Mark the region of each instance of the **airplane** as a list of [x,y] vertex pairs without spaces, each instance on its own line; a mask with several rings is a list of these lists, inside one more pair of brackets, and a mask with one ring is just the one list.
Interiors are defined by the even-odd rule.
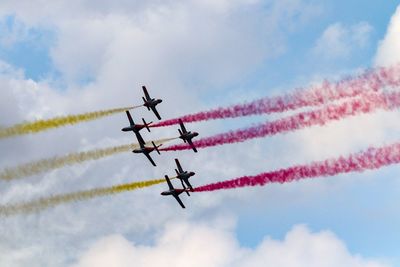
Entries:
[[[181,182],[184,189],[186,189],[184,183],[188,186],[189,190],[193,191],[193,188],[189,181],[189,178],[195,175],[195,172],[193,172],[183,171],[183,170],[178,159],[175,159],[176,164],[178,169],[175,169],[177,176],[176,176]],[[189,197],[190,195],[188,191],[187,190],[186,192]]]
[[171,195],[175,198],[182,208],[186,208],[185,207],[184,205],[179,197],[180,194],[186,191],[187,193],[187,189],[175,189],[172,184],[168,176],[166,175],[165,174],[165,178],[168,184],[170,190],[162,192],[161,195],[166,196]]
[[154,166],[156,166],[155,162],[153,160],[149,154],[155,150],[158,154],[160,154],[159,147],[163,144],[161,144],[157,146],[156,145],[153,140],[152,143],[153,147],[149,147],[145,145],[145,142],[139,132],[136,135],[137,138],[139,143],[140,147],[139,149],[135,149],[131,152],[136,153],[143,153],[149,160],[152,164]]
[[194,151],[195,152],[197,153],[198,152],[192,141],[193,138],[199,135],[197,132],[192,132],[190,131],[188,132],[185,127],[181,119],[179,119],[179,122],[181,129],[178,129],[180,135],[179,138],[180,138],[185,142],[183,143],[188,143]]
[[147,108],[150,112],[150,108],[151,109],[159,120],[161,120],[161,117],[158,112],[156,108],[157,105],[163,101],[160,99],[155,99],[150,97],[148,92],[145,86],[142,86],[142,87],[145,97],[142,97],[143,101],[144,101],[144,105],[143,106],[147,107]]
[[130,123],[130,125],[129,127],[125,127],[121,130],[125,132],[129,131],[133,131],[136,134],[141,130],[144,128],[146,128],[150,133],[150,129],[149,126],[154,122],[150,122],[148,123],[143,119],[145,118],[142,118],[143,124],[135,124],[133,120],[129,111],[127,110],[126,112],[128,119]]

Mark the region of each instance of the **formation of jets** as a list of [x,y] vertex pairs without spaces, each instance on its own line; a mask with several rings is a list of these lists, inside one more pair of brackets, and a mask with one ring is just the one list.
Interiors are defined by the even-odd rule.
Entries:
[[[143,117],[142,120],[142,124],[135,124],[129,111],[127,109],[126,113],[130,126],[122,128],[122,131],[127,132],[132,131],[135,135],[140,147],[131,152],[144,154],[153,166],[156,166],[156,164],[150,155],[151,152],[156,151],[159,155],[160,153],[159,147],[163,144],[156,145],[154,141],[150,141],[150,145],[145,142],[140,132],[143,128],[148,130],[146,131],[151,132],[150,129],[152,122],[147,123]],[[184,192],[190,197],[190,191],[194,190],[188,179],[196,174],[191,171],[184,171],[178,159],[175,159],[176,167],[175,171],[177,175],[173,178],[180,180],[183,188],[179,189],[174,188],[169,177],[165,174],[165,178],[169,188],[169,190],[161,193],[161,195],[166,196],[171,195],[175,198],[182,208],[186,208],[178,195]],[[143,106],[152,111],[160,121],[161,117],[156,108],[156,106],[163,101],[160,99],[151,98],[146,87],[142,85],[142,89],[144,94],[142,98],[144,102]],[[178,131],[180,135],[179,137],[192,148],[194,152],[198,152],[192,140],[192,139],[200,135],[196,132],[187,131],[185,126],[181,120],[179,120],[180,128]]]

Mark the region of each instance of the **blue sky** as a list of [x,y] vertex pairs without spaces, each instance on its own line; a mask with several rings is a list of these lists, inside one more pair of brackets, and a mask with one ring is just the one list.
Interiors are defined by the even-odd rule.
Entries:
[[[379,43],[386,35],[389,23],[398,5],[398,1],[306,1],[288,0],[280,2],[271,0],[230,6],[223,1],[218,6],[195,3],[201,7],[197,10],[171,1],[164,5],[105,4],[93,7],[83,1],[65,9],[52,5],[31,15],[28,5],[15,6],[11,3],[0,4],[0,61],[24,72],[24,77],[0,73],[5,81],[18,80],[17,85],[5,82],[4,102],[15,103],[15,109],[5,105],[3,112],[8,112],[15,121],[120,105],[127,105],[126,98],[135,99],[138,85],[147,80],[157,94],[167,98],[167,102],[188,101],[189,105],[180,109],[165,106],[160,110],[171,117],[196,109],[237,102],[287,91],[325,77],[334,79],[361,69],[373,67]],[[223,237],[231,231],[241,247],[256,250],[267,237],[282,241],[298,225],[306,225],[313,236],[326,230],[331,232],[347,246],[350,254],[378,260],[391,266],[400,266],[398,251],[400,215],[398,201],[400,167],[394,166],[367,173],[343,175],[263,188],[251,188],[223,193],[219,196],[196,196],[185,201],[193,205],[191,213],[183,214],[173,208],[175,203],[161,204],[153,214],[142,205],[158,205],[158,199],[147,199],[159,191],[154,190],[140,195],[128,194],[108,201],[104,199],[30,216],[26,222],[22,216],[15,219],[5,219],[0,236],[5,240],[11,239],[6,232],[6,222],[13,222],[20,237],[15,243],[0,243],[0,251],[10,255],[6,263],[19,266],[33,258],[37,250],[46,255],[37,265],[46,262],[61,266],[85,266],[85,259],[95,254],[97,241],[106,238],[111,244],[125,241],[108,237],[119,234],[133,245],[141,244],[157,247],[161,242],[157,236],[162,234],[166,225],[186,223],[198,230],[198,221],[211,228],[220,229]],[[342,139],[332,139],[333,153],[304,148],[322,131],[317,130],[263,140],[252,141],[247,144],[200,151],[206,155],[181,154],[191,169],[201,164],[199,175],[225,179],[269,170],[285,164],[322,159],[336,152],[335,142],[341,143]],[[127,181],[130,173],[150,177],[162,174],[161,170],[139,170],[142,165],[123,156],[107,161],[63,169],[29,181],[4,187],[2,203],[9,199],[19,200],[18,191],[33,197],[51,193],[60,186],[50,178],[58,176],[66,191]],[[109,128],[117,128],[126,121],[119,117],[48,134],[3,142],[0,148],[7,149],[7,160],[1,161],[2,168],[11,160],[22,161],[16,154],[24,143],[28,149],[23,161],[130,140]],[[400,132],[399,127],[378,125],[373,129],[366,128],[365,136],[349,136],[346,144],[337,148],[339,154],[394,141]],[[193,125],[194,130],[216,132],[265,120],[265,116]],[[65,245],[49,237],[43,246],[29,252],[36,238],[43,238],[48,234],[65,236]],[[126,220],[138,220],[130,224],[122,222],[124,208],[113,208],[124,203],[133,203]],[[338,46],[327,47],[331,32],[339,32]],[[104,168],[120,180],[111,182],[100,169]],[[29,241],[22,238],[30,226],[36,231]],[[162,168],[167,169],[172,155],[160,159]],[[362,123],[380,121],[380,113],[375,117],[366,117]],[[45,228],[45,222],[61,226],[52,230]],[[64,213],[74,219],[63,223],[61,217]],[[41,148],[44,140],[52,150]],[[52,246],[56,246],[53,257],[48,252]],[[226,219],[227,230],[218,224]],[[105,219],[91,230],[89,225]],[[70,246],[67,254],[62,251],[62,246]],[[382,118],[396,118],[397,112]],[[235,166],[224,166],[225,162],[237,163]],[[251,156],[242,155],[243,151],[250,151]],[[111,220],[113,216],[121,219],[117,222]],[[328,133],[321,140],[332,138]],[[166,129],[171,134],[176,129]],[[228,226],[231,218],[234,226]]]

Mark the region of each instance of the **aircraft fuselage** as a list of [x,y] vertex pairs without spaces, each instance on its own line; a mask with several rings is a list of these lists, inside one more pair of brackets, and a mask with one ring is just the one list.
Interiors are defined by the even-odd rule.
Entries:
[[132,150],[133,153],[149,153],[155,150],[154,148],[150,147],[144,147],[146,148],[141,148]]
[[196,174],[194,172],[190,172],[186,171],[182,173],[179,173],[177,176],[178,179],[188,179]]
[[197,136],[200,135],[196,132],[189,132],[182,134],[180,137],[181,139],[188,140],[192,139]]
[[125,132],[132,131],[136,133],[137,133],[144,128],[146,127],[144,125],[136,124],[133,126],[131,126],[125,127],[121,130]]
[[178,196],[180,194],[185,191],[187,190],[184,189],[172,189],[174,190],[170,190],[162,192],[161,191],[161,195],[165,196],[172,195]]
[[162,102],[162,100],[160,99],[150,99],[152,100],[148,100],[144,101],[144,106],[149,107],[147,108],[154,107]]

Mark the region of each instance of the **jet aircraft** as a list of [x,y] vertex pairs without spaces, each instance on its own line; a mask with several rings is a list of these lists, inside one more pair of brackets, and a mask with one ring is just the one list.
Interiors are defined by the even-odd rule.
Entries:
[[125,127],[121,130],[125,132],[129,131],[133,131],[136,134],[141,130],[144,128],[146,128],[150,133],[150,129],[149,126],[153,123],[151,122],[147,123],[144,119],[145,118],[142,118],[143,124],[135,124],[133,120],[129,111],[127,110],[126,112],[128,119],[130,123],[130,126],[126,127]]
[[[193,188],[189,181],[189,178],[195,175],[195,172],[191,172],[185,171],[183,170],[178,159],[175,159],[176,165],[177,165],[177,169],[175,169],[177,175],[176,177],[181,181],[182,185],[183,188],[186,189],[185,183],[186,184],[190,191],[191,190],[192,192]],[[187,190],[186,192],[189,197],[190,195],[188,191]]]
[[156,108],[156,106],[162,102],[162,100],[161,99],[157,99],[151,98],[145,86],[142,86],[142,87],[145,97],[142,97],[143,101],[144,101],[144,105],[143,106],[147,107],[147,108],[149,111],[152,110],[158,119],[161,120],[161,117],[158,112]]
[[186,208],[179,197],[180,194],[186,191],[187,193],[187,189],[175,189],[172,184],[168,176],[166,175],[165,174],[165,178],[168,184],[169,190],[167,191],[162,192],[161,195],[166,196],[171,195],[175,198],[182,208]]
[[163,144],[161,144],[157,146],[156,145],[153,140],[152,143],[153,146],[151,147],[145,145],[145,142],[139,132],[136,135],[137,138],[140,146],[140,148],[136,149],[135,149],[131,152],[136,153],[143,153],[149,160],[152,164],[154,166],[156,166],[155,162],[153,160],[149,154],[155,150],[158,154],[160,154],[159,147]]
[[193,138],[198,136],[199,134],[196,132],[187,131],[181,119],[179,119],[180,129],[178,129],[180,135],[179,138],[180,138],[185,142],[183,143],[188,143],[194,151],[194,152],[198,152],[192,141]]

